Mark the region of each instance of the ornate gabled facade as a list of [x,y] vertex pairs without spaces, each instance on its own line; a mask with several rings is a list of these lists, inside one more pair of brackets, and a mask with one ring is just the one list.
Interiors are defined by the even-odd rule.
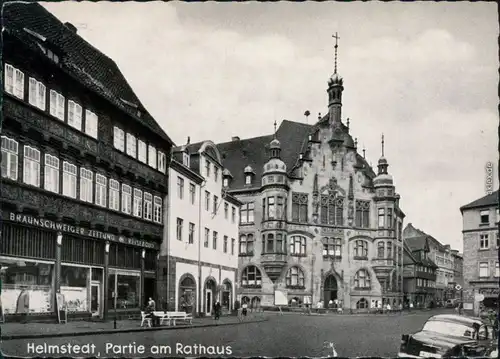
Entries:
[[243,203],[240,216],[238,294],[240,301],[249,301],[254,305],[274,306],[275,291],[287,292],[288,301],[317,305],[320,300],[325,305],[334,300],[340,301],[346,309],[366,310],[377,300],[398,305],[402,297],[402,226],[404,215],[399,206],[399,198],[388,170],[388,163],[382,153],[376,174],[357,150],[357,142],[349,133],[349,119],[345,125],[341,118],[342,98],[344,87],[343,80],[336,70],[328,82],[328,115],[319,117],[317,124],[311,125],[284,120],[273,135],[244,139],[235,136],[232,141],[218,145],[226,172],[224,185]]
[[2,288],[1,301],[6,320],[18,320],[26,315],[31,319],[56,320],[59,306],[66,306],[69,318],[138,313],[148,297],[156,297],[157,277],[156,267],[164,230],[163,212],[171,148],[173,143],[143,106],[114,62],[80,37],[73,25],[61,22],[38,3],[10,2],[2,6],[3,28],[3,117],[1,143],[1,199],[2,209],[0,259]]

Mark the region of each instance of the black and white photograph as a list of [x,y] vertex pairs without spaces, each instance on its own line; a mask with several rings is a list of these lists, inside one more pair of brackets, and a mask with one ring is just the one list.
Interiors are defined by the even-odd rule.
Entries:
[[31,357],[381,357],[428,358],[467,357],[498,358],[500,277],[499,260],[499,11],[496,2],[305,1],[301,2],[61,1],[45,2],[1,0],[2,48],[1,180],[0,185],[0,274],[1,350],[4,356]]

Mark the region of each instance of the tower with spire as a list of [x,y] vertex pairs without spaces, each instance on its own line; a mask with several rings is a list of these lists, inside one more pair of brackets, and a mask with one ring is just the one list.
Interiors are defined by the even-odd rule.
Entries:
[[335,52],[334,67],[334,71],[330,78],[328,82],[328,88],[327,90],[329,102],[328,101],[329,113],[329,121],[331,125],[337,124],[341,122],[342,93],[344,89],[343,85],[343,81],[342,77],[338,74],[337,69],[337,63],[338,43],[339,37],[337,33],[331,36],[335,39],[335,44],[334,48]]

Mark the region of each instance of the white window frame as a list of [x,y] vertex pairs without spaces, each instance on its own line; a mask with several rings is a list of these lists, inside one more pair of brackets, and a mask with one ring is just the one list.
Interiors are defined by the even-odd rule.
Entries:
[[134,158],[138,157],[137,156],[137,141],[136,137],[132,134],[131,133],[127,133],[126,136],[126,151],[127,155],[131,156]]
[[178,241],[182,241],[183,229],[183,219],[179,217],[177,217],[176,222],[176,238]]
[[195,184],[191,182],[190,185],[190,201],[192,205],[194,205],[196,201],[196,186]]
[[49,105],[51,115],[63,121],[65,120],[65,97],[54,90],[51,89],[50,92],[50,107]]
[[59,193],[59,181],[60,161],[57,157],[49,154],[45,154],[44,181],[44,189],[55,193]]
[[166,156],[164,152],[160,151],[157,152],[158,162],[158,171],[165,173],[166,171]]
[[252,175],[248,174],[245,177],[245,184],[248,185],[252,183]]
[[[27,184],[35,186],[40,187],[40,151],[33,147],[24,145],[23,168],[23,182]],[[30,154],[30,150],[32,153]]]
[[82,106],[76,102],[72,100],[68,100],[68,119],[67,121],[68,125],[79,130],[80,132],[82,129]]
[[107,207],[107,179],[104,175],[96,173],[95,180],[95,204],[102,207]]
[[229,181],[229,180],[227,177],[223,179],[223,187],[228,187]]
[[154,196],[154,210],[153,221],[157,223],[162,223],[163,211],[162,197]]
[[45,85],[41,82],[30,76],[29,81],[29,103],[38,108],[42,110],[46,110],[46,89]]
[[19,143],[13,139],[6,136],[1,136],[2,167],[2,177],[10,179],[16,181],[18,178],[19,150]]
[[143,214],[143,193],[140,189],[134,188],[133,191],[133,215],[136,217],[142,218]]
[[183,155],[183,163],[186,167],[190,167],[190,157],[188,153],[184,152]]
[[116,126],[114,126],[113,139],[113,144],[115,148],[123,152],[124,152],[125,148],[125,135],[124,131],[120,128]]
[[24,73],[18,69],[9,64],[5,64],[5,90],[9,93],[21,99],[24,99]]
[[144,219],[151,221],[153,216],[153,197],[151,193],[145,192],[144,193],[144,210],[143,208]]
[[155,147],[149,144],[148,147],[148,165],[156,169],[157,167],[157,151]]
[[138,154],[137,159],[142,162],[147,164],[147,143],[139,139],[136,141],[138,142],[137,145]]
[[124,184],[122,184],[121,193],[121,208],[122,212],[128,214],[132,214],[132,187],[128,185]]
[[85,168],[80,168],[80,200],[85,201],[83,202],[93,203],[93,173],[92,171]]
[[85,115],[85,133],[90,136],[96,139],[98,138],[98,116],[93,112],[87,109],[86,108]]
[[488,250],[490,247],[490,242],[489,233],[484,233],[479,235],[479,249],[482,250]]
[[77,198],[77,180],[78,175],[77,166],[66,161],[63,161],[63,183],[62,194],[69,197],[73,198]]
[[[487,262],[479,262],[478,265],[478,269],[479,273],[478,274],[479,278],[488,278],[489,276],[489,263]],[[486,274],[482,273],[482,270],[485,270],[486,272]],[[486,266],[483,266],[484,265]]]
[[183,178],[179,176],[177,178],[177,192],[179,200],[184,198],[184,182],[185,182]]
[[118,211],[120,210],[120,182],[114,179],[110,179],[109,182],[109,200],[108,207],[113,210]]
[[499,263],[497,260],[495,263],[495,276],[494,274],[495,278],[496,278],[500,277],[500,270]]

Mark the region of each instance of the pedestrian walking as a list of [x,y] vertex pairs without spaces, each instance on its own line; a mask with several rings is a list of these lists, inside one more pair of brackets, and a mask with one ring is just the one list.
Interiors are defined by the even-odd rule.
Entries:
[[409,311],[410,313],[413,308],[413,302],[410,302],[409,305]]
[[220,318],[221,312],[221,305],[219,301],[217,301],[214,306],[214,316],[215,320],[218,320]]

